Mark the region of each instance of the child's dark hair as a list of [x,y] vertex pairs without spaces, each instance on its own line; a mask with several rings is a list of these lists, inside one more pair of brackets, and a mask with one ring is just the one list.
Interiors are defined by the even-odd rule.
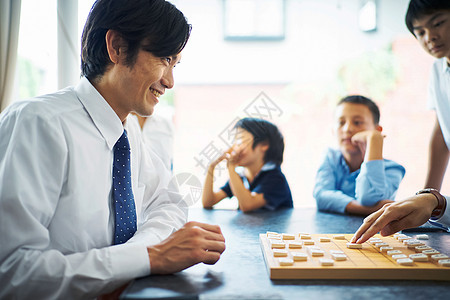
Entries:
[[264,163],[272,162],[280,166],[283,160],[284,144],[284,140],[283,136],[277,127],[273,124],[265,120],[256,118],[243,118],[237,122],[234,128],[240,128],[245,130],[252,134],[253,138],[253,143],[252,148],[255,148],[258,144],[263,143],[268,143],[269,147],[265,154],[264,159]]
[[415,37],[413,26],[413,22],[419,19],[424,16],[429,15],[441,10],[450,10],[450,1],[446,0],[411,0],[409,4],[405,18],[405,22],[408,29]]
[[126,43],[126,65],[132,68],[136,61],[139,50],[142,49],[151,53],[157,57],[164,57],[178,54],[185,46],[190,36],[191,28],[183,14],[172,4],[164,0],[135,0],[131,1],[111,0],[97,0],[93,5],[86,22],[82,35],[82,43],[81,66],[82,74],[92,81],[102,76],[111,62],[107,52],[105,37],[108,30],[116,30]]
[[362,104],[368,107],[370,111],[372,114],[375,126],[376,125],[378,125],[380,120],[380,112],[378,106],[370,99],[366,97],[359,95],[350,95],[340,100],[337,105],[338,106],[344,103]]

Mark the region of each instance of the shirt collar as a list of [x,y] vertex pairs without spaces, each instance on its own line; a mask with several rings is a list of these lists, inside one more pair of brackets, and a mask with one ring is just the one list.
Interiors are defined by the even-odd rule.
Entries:
[[342,153],[342,152],[339,151],[340,155],[340,163],[342,168],[345,172],[345,173],[350,175],[357,176],[359,174],[360,170],[360,168],[352,172],[350,172],[350,169]]
[[342,166],[344,169],[348,169],[349,172],[349,168],[341,151],[339,151],[340,161],[341,168]]
[[123,133],[124,127],[121,121],[113,109],[89,81],[86,77],[82,77],[79,83],[75,88],[77,96],[91,118],[93,122],[105,140],[109,148],[112,149],[117,141]]
[[[278,165],[272,162],[267,162],[269,163],[265,163],[261,169],[255,177],[253,181],[254,182],[257,177],[261,174],[266,171],[269,171],[275,169],[277,166]],[[241,177],[246,178],[245,173],[244,167],[240,166],[239,165],[236,169],[236,171]]]
[[267,162],[269,163],[265,163],[262,168],[261,167],[260,173],[266,171],[272,170],[276,168],[277,166],[276,164],[272,162]]
[[278,166],[276,164],[272,162],[268,162],[263,165],[261,169],[255,177],[253,181],[253,182],[264,172],[266,172],[274,169]]

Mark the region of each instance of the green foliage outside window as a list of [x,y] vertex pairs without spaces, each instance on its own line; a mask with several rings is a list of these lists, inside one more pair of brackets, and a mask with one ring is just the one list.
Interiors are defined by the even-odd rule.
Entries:
[[398,63],[390,47],[389,48],[373,52],[369,52],[348,61],[341,67],[338,73],[338,78],[343,87],[344,90],[351,93],[358,93],[371,98],[378,103],[383,103],[386,99],[387,94],[395,88],[397,83],[397,79],[399,74],[399,68]]
[[25,99],[37,96],[39,93],[39,88],[42,83],[44,72],[43,70],[34,65],[32,61],[23,57],[19,57],[17,62],[18,64],[18,75],[19,80],[18,84],[19,94],[18,93],[19,99]]

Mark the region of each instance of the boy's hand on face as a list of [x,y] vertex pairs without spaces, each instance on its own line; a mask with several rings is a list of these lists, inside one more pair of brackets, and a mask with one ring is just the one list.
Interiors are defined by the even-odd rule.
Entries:
[[[380,130],[375,129],[373,130],[361,131],[352,136],[352,143],[358,147],[365,158],[365,160],[369,160],[382,159],[382,152],[383,140],[385,136],[382,134]],[[366,152],[369,151],[367,158],[366,156]]]
[[375,138],[379,138],[383,139],[384,137],[379,130],[373,129],[375,130],[368,130],[359,132],[353,135],[351,139],[353,144],[360,146],[361,145],[366,145],[368,141]]
[[227,159],[227,155],[231,153],[233,151],[233,147],[231,147],[220,156],[210,164],[210,169],[214,169],[219,163],[225,159]]
[[230,153],[227,153],[226,155],[227,163],[227,167],[230,169],[234,170],[238,165],[239,160],[240,156],[240,152],[237,147],[233,146],[231,149]]
[[367,142],[367,139],[368,131],[361,131],[352,136],[351,141],[354,145],[358,147],[364,157],[365,154]]

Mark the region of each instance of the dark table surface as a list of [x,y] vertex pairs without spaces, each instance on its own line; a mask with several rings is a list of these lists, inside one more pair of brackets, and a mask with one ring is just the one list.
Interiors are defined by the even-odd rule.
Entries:
[[[273,212],[261,211],[245,214],[239,211],[227,210],[205,210],[201,208],[192,208],[188,219],[220,225],[226,240],[227,249],[215,265],[200,264],[173,275],[153,276],[137,279],[121,294],[121,299],[315,299],[444,299],[450,299],[450,281],[364,280],[270,280],[259,243],[259,234],[269,231],[292,233],[301,232],[312,233],[354,233],[363,221],[361,217],[322,213],[318,212],[314,209],[290,209]],[[450,255],[450,234],[442,232],[426,232],[430,237],[426,244],[441,252]]]

